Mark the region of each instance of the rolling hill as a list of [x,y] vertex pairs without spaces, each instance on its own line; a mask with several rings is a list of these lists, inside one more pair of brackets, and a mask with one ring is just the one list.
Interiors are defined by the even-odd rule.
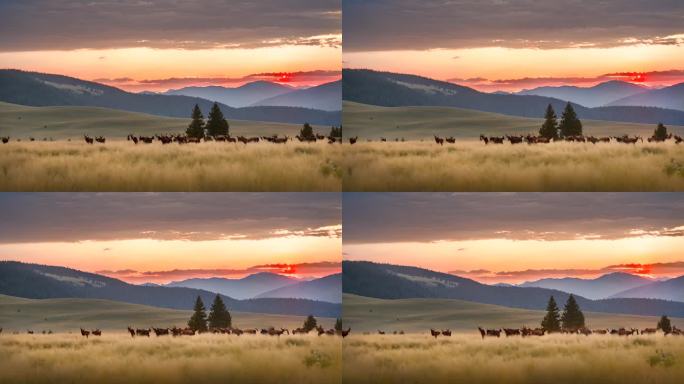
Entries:
[[180,95],[200,98],[221,103],[233,107],[242,107],[249,106],[259,101],[294,91],[291,87],[267,81],[255,81],[235,88],[231,88],[219,86],[193,87],[185,87],[180,89],[170,90],[162,93],[166,95]]
[[[560,307],[566,302],[569,294],[556,290],[532,287],[513,287],[485,285],[470,279],[410,266],[402,266],[361,261],[343,261],[343,292],[382,299],[408,299],[412,298],[447,299],[456,299],[486,304],[491,304],[517,308],[541,310],[545,308],[550,296],[554,296]],[[590,300],[580,296],[576,296],[578,304],[584,311],[652,316],[666,315],[684,318],[684,303],[651,299],[616,298],[597,300]]]
[[[517,286],[524,287],[538,287],[559,290],[564,292],[571,293],[585,297],[589,299],[602,299],[610,297],[620,292],[653,283],[653,280],[630,274],[617,272],[604,275],[594,279],[566,278],[547,278],[523,283]],[[654,298],[663,298],[661,297],[651,297]]]
[[[57,332],[77,332],[79,327],[125,332],[127,326],[144,328],[152,326],[161,327],[184,326],[192,314],[191,310],[177,310],[98,299],[29,299],[0,295],[0,326],[6,334],[15,331],[24,332],[29,329],[39,332],[46,330]],[[292,328],[301,326],[304,320],[304,316],[271,315],[231,311],[233,326],[264,328],[271,326]],[[332,327],[335,319],[320,317],[316,319],[327,327]]]
[[651,298],[684,302],[684,276],[664,281],[656,282],[630,289],[615,294],[611,297],[620,298]]
[[167,287],[183,287],[199,289],[222,294],[237,299],[248,299],[256,297],[260,294],[269,291],[298,283],[297,279],[272,273],[264,272],[250,275],[240,279],[214,278],[196,278],[173,282],[166,284]]
[[[375,333],[378,329],[390,332],[402,330],[411,333],[428,333],[430,327],[437,329],[450,329],[457,332],[477,332],[477,327],[494,328],[510,327],[515,328],[523,326],[538,327],[546,312],[539,310],[520,309],[453,299],[404,299],[388,300],[343,294],[343,323],[345,327],[351,327],[353,333],[368,332]],[[655,327],[659,318],[655,316],[637,316],[590,312],[584,311],[587,326],[593,329],[640,327],[638,328]],[[684,318],[670,318],[677,327],[684,326]]]
[[619,99],[614,101],[609,104],[611,106],[648,106],[680,110],[684,111],[684,83],[674,85],[660,89],[652,90]]
[[[83,134],[100,135],[110,138],[115,137],[123,138],[132,133],[139,135],[151,135],[165,133],[179,133],[185,131],[190,120],[186,118],[173,118],[99,107],[60,106],[54,107],[33,107],[0,102],[0,135],[18,138],[26,138],[30,136],[38,138],[81,138]],[[301,125],[269,122],[263,122],[236,120],[229,120],[231,135],[261,136],[273,134],[295,136],[301,130]],[[314,130],[328,134],[330,127],[314,125]]]
[[[203,290],[180,287],[165,287],[134,285],[113,278],[63,267],[23,263],[12,261],[0,261],[0,294],[25,298],[41,299],[56,298],[71,298],[102,299],[174,309],[191,309],[198,295],[208,307],[213,300],[216,294]],[[337,317],[341,309],[338,304],[299,299],[283,299],[279,298],[239,300],[222,295],[228,309],[243,312],[294,315],[301,316],[310,314],[326,317]]]
[[[345,128],[345,136],[357,136],[376,139],[380,137],[391,139],[400,138],[411,139],[432,138],[432,134],[442,136],[453,136],[459,138],[478,138],[480,134],[495,135],[537,133],[543,122],[541,118],[529,118],[451,107],[409,106],[399,107],[384,107],[343,101],[344,108],[343,112]],[[625,134],[649,137],[653,134],[655,125],[593,120],[583,120],[584,133],[599,136],[621,135]],[[668,126],[668,130],[677,134],[684,134],[684,126]]]
[[335,274],[313,280],[300,282],[259,294],[256,298],[297,298],[337,303],[341,303],[342,299],[341,295],[342,289],[342,274]]
[[[94,82],[58,75],[5,69],[0,71],[0,101],[15,104],[34,106],[88,106],[109,108],[169,117],[189,117],[194,105],[199,105],[206,115],[214,102],[202,98],[174,95],[132,93],[113,87]],[[274,122],[301,124],[305,122],[324,125],[339,125],[341,117],[339,112],[322,111],[304,108],[268,106],[235,108],[220,103],[220,108],[227,119]]]
[[[567,102],[557,99],[543,96],[483,93],[471,88],[446,82],[413,75],[357,69],[344,69],[343,74],[343,100],[372,105],[391,107],[414,106],[434,106],[455,107],[497,113],[514,116],[542,118],[549,103],[553,106],[559,116],[563,110]],[[652,107],[620,106],[589,108],[576,104],[572,104],[580,119],[656,124],[660,122],[673,125],[684,125],[684,111],[656,108]]]
[[261,100],[252,104],[255,106],[285,106],[310,108],[329,111],[339,111],[342,107],[342,80],[332,82],[309,88],[286,93]]
[[614,101],[640,93],[648,91],[648,88],[627,82],[614,80],[601,83],[591,87],[563,86],[546,86],[517,92],[518,95],[533,95],[549,97],[578,104],[587,107],[598,107],[607,105]]

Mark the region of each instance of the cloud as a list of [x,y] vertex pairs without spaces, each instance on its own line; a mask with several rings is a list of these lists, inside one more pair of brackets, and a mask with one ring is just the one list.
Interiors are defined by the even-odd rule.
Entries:
[[637,44],[657,44],[670,45],[684,42],[684,26],[680,17],[684,11],[684,2],[669,0],[638,1],[634,0],[610,0],[597,2],[593,0],[548,0],[544,1],[528,0],[505,1],[501,0],[380,0],[376,1],[356,0],[344,0],[342,4],[343,12],[344,48],[346,52],[394,50],[422,50],[440,48],[464,48],[498,46],[516,48],[608,47]]
[[134,79],[129,77],[115,78],[101,78],[93,79],[93,81],[128,89],[164,89],[181,88],[191,86],[225,86],[232,87],[255,81],[268,81],[295,85],[318,84],[335,81],[341,78],[341,70],[315,70],[313,71],[285,72],[257,73],[241,77],[189,77],[173,78],[151,79]]
[[25,1],[0,1],[0,51],[67,50],[87,48],[95,49],[138,47],[196,49],[215,48],[250,48],[286,45],[309,45],[327,47],[339,47],[341,43],[341,16],[339,0],[264,0],[254,1],[186,0],[182,1],[170,0],[101,0],[97,1],[53,0],[29,0]]
[[615,239],[648,236],[684,236],[684,201],[678,193],[431,193],[379,193],[373,194],[345,193],[343,197],[344,244],[450,241],[492,239],[531,240],[552,241],[586,239]]
[[669,85],[684,82],[684,70],[673,69],[665,71],[633,72],[627,72],[609,73],[593,77],[530,77],[511,79],[489,79],[480,77],[474,78],[453,78],[447,79],[447,81],[475,88],[482,91],[511,90],[515,90],[530,89],[542,86],[552,86],[571,85],[583,87],[589,87],[607,81],[616,80],[637,83],[645,83],[649,85]]
[[[187,240],[258,239],[285,236],[325,236],[339,238],[341,231],[341,204],[339,194],[335,193],[5,193],[0,195],[0,211],[3,215],[0,225],[0,243],[49,242],[71,242],[93,240],[141,239],[174,240]],[[287,230],[288,233],[276,234],[277,230]]]
[[240,269],[218,268],[190,269],[179,269],[155,271],[140,271],[131,269],[115,270],[101,270],[94,272],[96,273],[131,282],[169,281],[193,278],[207,278],[211,277],[240,278],[254,273],[267,272],[285,275],[314,276],[325,276],[341,272],[341,262],[322,261],[315,262],[288,264],[284,263],[257,265],[248,268]]

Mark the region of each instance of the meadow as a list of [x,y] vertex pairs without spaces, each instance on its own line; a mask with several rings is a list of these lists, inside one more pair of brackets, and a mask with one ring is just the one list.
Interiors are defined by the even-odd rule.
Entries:
[[81,140],[69,142],[12,142],[0,145],[0,190],[9,191],[229,191],[339,191],[341,187],[341,174],[342,146],[328,144],[324,140],[317,143],[303,143],[289,142],[285,144],[260,143],[252,144],[210,142],[186,145],[153,143],[136,145],[123,139],[90,146]]
[[564,142],[532,145],[524,144],[487,145],[476,140],[463,140],[441,146],[430,139],[423,141],[397,142],[362,142],[345,146],[343,167],[343,187],[345,191],[678,191],[684,190],[684,147],[673,142],[628,144],[614,143],[593,144]]
[[675,383],[684,380],[684,338],[660,335],[624,337],[605,335],[552,335],[539,338],[521,338],[520,336],[482,339],[479,334],[471,333],[435,338],[425,334],[387,335],[366,335],[352,334],[343,341],[343,382],[348,383],[579,383]]
[[260,335],[240,336],[207,334],[174,338],[170,336],[132,338],[126,333],[114,333],[86,339],[79,334],[23,335],[4,334],[0,335],[0,383],[142,383],[229,382],[252,383],[279,382],[306,383],[339,383],[341,373],[341,337],[314,335],[273,337]]

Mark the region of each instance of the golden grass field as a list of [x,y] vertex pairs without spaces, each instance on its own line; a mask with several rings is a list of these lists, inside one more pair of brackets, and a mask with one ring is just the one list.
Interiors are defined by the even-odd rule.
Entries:
[[345,145],[343,168],[343,190],[348,191],[680,191],[684,190],[684,145],[671,143],[639,143],[635,145],[616,143],[593,144],[564,142],[534,145],[520,144],[487,145],[476,140],[458,141],[454,144],[438,145],[432,139],[423,141],[399,142],[360,142],[354,145]]
[[580,335],[552,335],[539,338],[503,337],[482,339],[478,333],[468,333],[435,339],[425,334],[389,335],[365,335],[353,334],[343,340],[343,383],[500,383],[515,384],[519,383],[560,384],[564,383],[603,384],[647,383],[654,384],[676,383],[684,381],[684,337],[676,337],[659,335],[626,337],[592,335],[588,337]]
[[314,335],[273,337],[260,335],[240,336],[207,334],[174,338],[170,336],[132,338],[126,333],[105,334],[87,339],[78,334],[31,335],[9,335],[2,333],[0,337],[0,383],[193,383],[216,382],[258,383],[340,383],[342,362],[341,357],[341,338],[337,336],[320,336]]
[[165,146],[157,142],[145,145],[119,140],[97,145],[89,145],[80,140],[69,142],[11,142],[0,146],[0,190],[7,191],[259,191],[340,191],[342,182],[341,178],[342,146],[330,144],[326,142],[273,144],[269,143],[244,144],[212,142],[188,145],[169,144]]

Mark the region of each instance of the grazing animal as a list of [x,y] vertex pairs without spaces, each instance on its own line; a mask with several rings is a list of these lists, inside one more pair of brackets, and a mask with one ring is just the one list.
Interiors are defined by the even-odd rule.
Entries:
[[1,139],[3,144],[7,144],[9,142],[10,138],[11,137],[2,137]]
[[646,328],[640,331],[642,335],[650,334],[654,334],[658,331],[657,330],[656,328]]
[[126,328],[131,335],[131,337],[135,337],[136,334],[134,328],[133,330],[130,326]]
[[481,134],[479,139],[480,141],[484,141],[486,145],[489,143],[489,139],[485,136]]
[[94,139],[86,135],[84,135],[84,139],[87,144],[93,144],[94,140]]
[[34,334],[34,331],[31,330],[27,330],[27,333],[30,334]]
[[[684,141],[684,139],[681,137],[677,135],[674,136],[675,142],[677,144],[679,144]],[[3,142],[5,142],[4,139]]]
[[387,333],[384,331],[378,330],[378,334],[380,335],[384,335]]
[[87,339],[90,334],[90,332],[81,328],[80,331],[82,336],[85,336]]
[[443,336],[448,336],[450,337],[452,333],[450,330],[451,329],[446,329],[448,330],[443,330],[442,333]]
[[349,137],[349,141],[350,145],[352,145],[356,143],[358,139],[358,136],[350,138]]
[[521,334],[523,337],[528,336],[543,336],[546,332],[546,330],[542,328],[530,329],[532,328],[523,327],[521,331]]
[[309,332],[303,328],[297,328],[293,330],[292,329],[292,334],[306,334]]
[[136,329],[136,331],[135,331],[137,336],[145,336],[149,337],[150,335],[150,329]]
[[518,329],[512,329],[504,328],[503,330],[506,336],[520,335],[521,333],[522,332]]
[[433,329],[430,329],[431,335],[432,336],[436,338],[441,335],[440,331],[437,331]]
[[169,329],[167,328],[153,328],[153,330],[156,336],[167,335],[169,335]]
[[[341,335],[343,338],[347,337],[350,333],[351,332],[351,328],[348,328],[348,330],[343,330],[341,331]],[[0,327],[0,334],[2,330]]]
[[444,139],[439,137],[435,135],[434,136],[435,142],[440,145],[443,145],[444,143]]
[[454,137],[449,137],[444,139],[447,143],[454,144],[456,140]]
[[514,136],[506,135],[507,140],[508,139],[511,144],[518,144],[523,142],[523,136]]
[[100,136],[96,137],[95,140],[96,142],[104,144],[106,140],[104,137]]
[[0,328],[0,335],[2,333],[3,329],[4,328]]
[[101,336],[102,333],[100,329],[94,329],[96,330],[92,330],[91,333],[94,336]]

